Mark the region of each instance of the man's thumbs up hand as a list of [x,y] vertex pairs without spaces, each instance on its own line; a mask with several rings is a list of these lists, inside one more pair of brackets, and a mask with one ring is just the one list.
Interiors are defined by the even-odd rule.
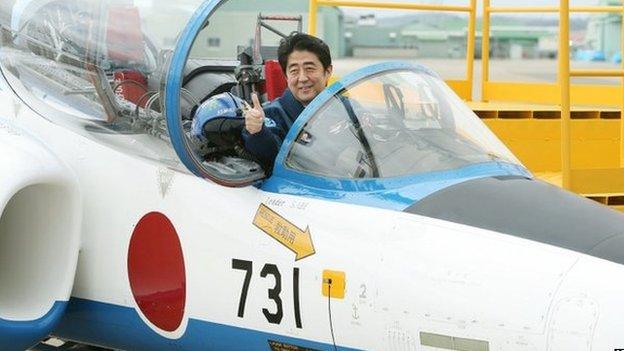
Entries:
[[244,113],[245,121],[245,127],[247,131],[251,134],[255,134],[261,131],[264,123],[265,114],[263,110],[260,102],[258,97],[256,93],[252,93],[252,97],[253,107],[246,104],[247,108]]

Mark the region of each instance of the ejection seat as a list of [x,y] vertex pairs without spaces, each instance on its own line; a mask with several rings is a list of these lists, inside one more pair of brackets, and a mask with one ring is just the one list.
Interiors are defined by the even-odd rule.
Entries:
[[266,78],[265,88],[267,96],[267,101],[272,101],[279,97],[283,94],[287,87],[287,81],[286,77],[283,72],[279,63],[277,60],[267,60],[265,63],[265,80]]

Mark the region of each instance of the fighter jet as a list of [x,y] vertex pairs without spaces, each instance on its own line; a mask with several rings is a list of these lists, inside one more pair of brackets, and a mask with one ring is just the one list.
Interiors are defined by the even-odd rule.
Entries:
[[624,215],[536,179],[434,72],[422,65],[400,62],[380,62],[347,74],[315,97],[291,127],[272,166],[262,165],[245,149],[240,135],[244,125],[241,103],[255,90],[266,103],[284,91],[284,76],[275,60],[278,39],[302,28],[302,18],[286,3],[275,9],[260,0],[163,1],[21,0],[0,5],[0,350],[26,350],[47,337],[117,350],[608,350],[624,348]]

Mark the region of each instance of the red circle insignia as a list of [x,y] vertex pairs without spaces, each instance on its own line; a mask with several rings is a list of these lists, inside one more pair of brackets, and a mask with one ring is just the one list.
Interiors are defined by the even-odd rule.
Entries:
[[157,327],[165,331],[171,332],[180,327],[183,318],[186,298],[186,283],[184,259],[179,237],[172,223],[164,214],[157,212],[150,212],[140,219],[133,232],[128,251],[128,276],[133,296],[141,311],[149,321]]

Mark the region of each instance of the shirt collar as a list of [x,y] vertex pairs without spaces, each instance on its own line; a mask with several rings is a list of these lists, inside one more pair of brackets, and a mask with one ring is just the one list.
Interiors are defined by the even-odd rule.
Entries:
[[286,112],[293,120],[297,118],[305,108],[298,100],[297,101],[291,91],[288,88],[284,93],[280,102],[282,106]]

